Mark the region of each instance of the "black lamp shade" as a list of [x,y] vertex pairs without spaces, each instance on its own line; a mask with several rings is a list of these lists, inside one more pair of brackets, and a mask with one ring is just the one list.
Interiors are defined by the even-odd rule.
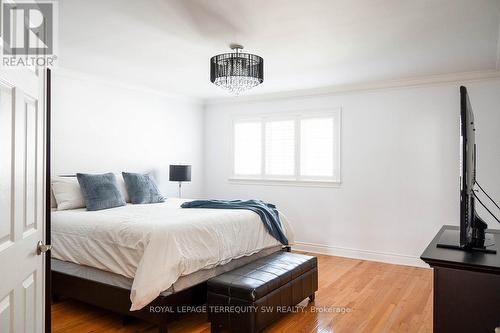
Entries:
[[191,165],[170,165],[169,174],[169,180],[172,181],[191,181]]

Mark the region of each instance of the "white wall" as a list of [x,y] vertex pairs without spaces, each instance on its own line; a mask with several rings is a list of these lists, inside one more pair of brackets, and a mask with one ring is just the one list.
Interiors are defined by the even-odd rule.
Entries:
[[[328,253],[400,263],[420,265],[419,255],[443,224],[458,224],[459,212],[459,84],[440,84],[409,88],[398,88],[297,98],[281,98],[272,100],[233,102],[214,102],[206,106],[205,123],[205,196],[212,198],[259,198],[276,204],[287,215],[295,230],[300,248]],[[231,172],[231,121],[235,115],[331,108],[342,107],[342,183],[339,188],[245,185],[227,182]],[[477,122],[478,178],[494,197],[500,200],[500,80],[467,83]],[[499,224],[487,218],[490,227],[499,228]]]
[[169,196],[177,196],[177,184],[168,182],[168,164],[185,163],[193,165],[192,183],[183,183],[183,197],[198,197],[202,195],[203,156],[202,151],[203,127],[203,108],[199,102],[126,87],[122,85],[80,75],[68,74],[64,71],[58,73],[57,68],[53,73],[52,96],[52,174],[73,174],[77,172],[88,172],[93,173],[131,171],[143,172],[152,171],[157,179],[163,194]]
[[[289,218],[295,230],[299,247],[326,253],[409,264],[421,264],[417,258],[442,224],[458,224],[458,206],[459,110],[458,84],[443,84],[409,88],[397,88],[327,95],[206,104],[204,112],[199,102],[131,88],[82,76],[61,73],[53,72],[52,139],[52,156],[53,174],[87,172],[154,171],[162,190],[168,196],[176,195],[176,184],[168,182],[168,165],[174,163],[188,163],[193,165],[193,182],[183,184],[184,197],[228,198],[258,198],[275,203]],[[338,188],[248,185],[228,183],[231,170],[231,122],[234,116],[245,114],[312,110],[342,107],[342,185]],[[500,199],[500,80],[466,82],[476,118],[478,154],[478,179],[494,198]],[[500,226],[479,208],[481,216],[495,229]]]

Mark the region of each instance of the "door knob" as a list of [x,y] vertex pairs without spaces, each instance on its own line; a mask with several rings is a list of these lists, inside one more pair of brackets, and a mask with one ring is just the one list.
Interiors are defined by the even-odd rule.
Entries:
[[41,241],[40,240],[37,244],[37,255],[41,255],[41,254],[46,252],[52,249],[52,245],[46,245]]

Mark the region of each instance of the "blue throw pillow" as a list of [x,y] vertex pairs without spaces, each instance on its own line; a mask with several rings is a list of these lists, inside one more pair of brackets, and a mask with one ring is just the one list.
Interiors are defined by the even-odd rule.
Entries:
[[160,203],[165,201],[165,198],[161,194],[153,178],[152,178],[147,174],[130,173],[122,172],[123,177],[127,190],[129,196],[132,204],[139,204]]
[[94,175],[77,173],[77,177],[83,196],[88,211],[94,211],[127,205],[118,187],[114,173],[98,174]]

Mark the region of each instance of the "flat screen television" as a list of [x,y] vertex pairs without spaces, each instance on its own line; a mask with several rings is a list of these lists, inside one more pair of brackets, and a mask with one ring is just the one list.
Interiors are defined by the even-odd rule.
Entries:
[[466,87],[460,86],[460,175],[460,228],[459,232],[452,230],[447,230],[443,233],[437,247],[441,247],[466,250],[475,250],[487,252],[494,252],[487,248],[494,244],[492,235],[485,233],[487,225],[478,215],[475,209],[475,202],[474,187],[476,183],[476,155],[475,132],[474,116],[470,101]]

